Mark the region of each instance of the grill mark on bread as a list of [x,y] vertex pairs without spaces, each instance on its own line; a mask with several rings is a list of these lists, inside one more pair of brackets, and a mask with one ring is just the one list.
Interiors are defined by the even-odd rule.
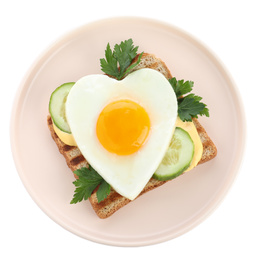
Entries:
[[75,146],[66,145],[66,143],[63,148],[64,151],[67,152],[72,150],[75,149]]
[[70,161],[73,166],[77,165],[85,161],[85,159],[83,155],[80,155],[74,158]]
[[[116,212],[116,211],[130,203],[132,201],[122,196],[112,189],[110,193],[107,198],[99,203],[98,202],[96,192],[95,190],[89,199],[89,200],[94,210],[98,216],[102,219],[104,219],[110,216]],[[143,190],[138,196],[136,199],[138,198],[149,191],[154,189],[166,183],[168,181],[161,181],[151,178],[149,182],[146,185]]]

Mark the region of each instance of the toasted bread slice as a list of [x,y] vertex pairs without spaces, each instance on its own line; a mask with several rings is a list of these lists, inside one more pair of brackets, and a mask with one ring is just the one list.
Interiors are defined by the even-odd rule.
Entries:
[[[98,217],[103,219],[108,217],[115,213],[118,210],[132,201],[122,196],[112,189],[110,193],[106,199],[99,203],[97,200],[96,191],[94,191],[89,199],[92,206]],[[78,169],[82,167],[88,167],[88,164],[86,160],[83,156],[78,148],[74,146],[69,146],[63,143],[56,134],[53,129],[52,120],[49,115],[47,119],[49,129],[51,133],[52,138],[56,143],[61,154],[64,156],[68,166],[73,172]],[[212,159],[217,155],[217,149],[215,145],[197,119],[194,118],[193,121],[196,127],[203,145],[203,152],[202,157],[199,164],[203,163]],[[163,61],[151,54],[144,53],[141,59],[141,62],[133,69],[135,70],[143,68],[151,68],[156,70],[160,72],[168,79],[172,77],[169,70]],[[167,182],[165,181],[161,181],[151,178],[143,190],[138,197],[145,193],[158,187]],[[136,57],[133,62],[138,58]]]

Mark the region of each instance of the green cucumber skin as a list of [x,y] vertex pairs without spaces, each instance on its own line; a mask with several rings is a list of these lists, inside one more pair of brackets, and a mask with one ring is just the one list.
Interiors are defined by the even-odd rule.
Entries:
[[171,180],[179,176],[183,173],[184,173],[185,170],[188,169],[189,165],[187,165],[187,166],[177,172],[173,174],[165,175],[161,176],[163,175],[159,175],[155,173],[154,174],[152,177],[157,180],[162,181],[166,181]]
[[65,83],[56,88],[52,93],[50,97],[49,106],[49,110],[52,120],[56,127],[65,132],[70,134],[72,133],[68,130],[64,130],[60,125],[60,124],[56,118],[54,110],[55,104],[53,104],[53,98],[57,92],[58,92],[62,89],[66,88],[67,96],[70,90],[73,86],[76,83],[74,82],[68,82],[66,83]]
[[[166,175],[159,173],[161,174],[158,174],[155,172],[152,177],[160,181],[166,181],[171,180],[181,175],[185,170],[189,168],[191,162],[194,155],[194,150],[193,148],[193,152],[190,160],[183,168],[179,169],[175,172],[168,174],[164,174]],[[179,127],[176,127],[176,130],[179,129],[185,133],[189,139],[193,142],[189,134],[183,129]]]

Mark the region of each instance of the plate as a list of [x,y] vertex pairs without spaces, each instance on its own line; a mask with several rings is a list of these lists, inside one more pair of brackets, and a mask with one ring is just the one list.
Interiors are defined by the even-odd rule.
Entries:
[[[13,155],[17,170],[24,185],[35,202],[50,218],[69,231],[88,240],[103,244],[118,246],[141,246],[155,244],[175,238],[190,230],[199,224],[215,210],[227,193],[237,174],[243,154],[245,142],[245,122],[243,109],[238,91],[231,78],[217,58],[199,41],[185,32],[169,24],[147,18],[127,17],[116,17],[93,22],[74,30],[52,44],[37,60],[29,70],[16,94],[11,119],[11,143]],[[154,54],[163,60],[176,78],[194,81],[194,93],[202,96],[210,111],[210,118],[201,117],[200,121],[218,148],[218,156],[213,160],[204,164],[176,179],[144,195],[121,209],[108,219],[102,220],[96,216],[88,201],[73,205],[69,204],[74,192],[73,177],[62,156],[51,138],[47,125],[48,103],[51,92],[58,86],[65,82],[74,81],[87,74],[101,73],[99,59],[104,57],[104,51],[108,42],[113,46],[117,43],[132,37],[135,45],[139,45],[139,50]]]

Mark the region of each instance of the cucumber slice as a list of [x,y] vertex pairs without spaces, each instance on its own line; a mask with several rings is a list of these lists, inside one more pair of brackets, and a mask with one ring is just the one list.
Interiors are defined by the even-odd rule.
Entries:
[[68,94],[75,83],[76,82],[71,82],[63,84],[55,89],[51,95],[49,103],[49,111],[54,124],[62,131],[70,134],[72,132],[71,131],[66,119],[65,109],[65,105],[67,98]]
[[152,178],[163,181],[169,180],[175,178],[184,172],[189,166],[193,158],[194,152],[194,145],[193,141],[188,133],[180,127],[176,127],[175,131],[173,136],[169,147],[161,163],[154,174]]

